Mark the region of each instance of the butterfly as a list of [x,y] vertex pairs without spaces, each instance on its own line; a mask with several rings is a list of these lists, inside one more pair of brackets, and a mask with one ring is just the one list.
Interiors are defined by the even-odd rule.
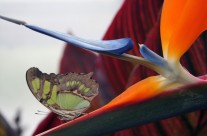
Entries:
[[91,78],[93,74],[92,72],[91,72],[87,74],[80,73],[80,74],[72,72],[64,74],[57,74],[57,75],[53,73],[49,74],[43,73],[37,68],[33,67],[29,69],[28,69],[26,73],[26,77],[27,83],[31,91],[38,101],[48,108],[50,110],[58,115],[60,119],[65,121],[69,121],[79,116],[90,107],[90,104],[94,97],[98,96],[98,91],[99,85],[96,81]]

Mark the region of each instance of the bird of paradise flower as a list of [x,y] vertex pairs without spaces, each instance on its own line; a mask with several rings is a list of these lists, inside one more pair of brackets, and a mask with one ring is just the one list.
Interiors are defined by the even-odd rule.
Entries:
[[[165,0],[162,11],[161,22],[161,36],[163,53],[164,59],[148,49],[145,45],[140,45],[140,51],[144,58],[148,60],[147,64],[143,64],[160,73],[159,76],[150,77],[137,83],[130,87],[122,94],[110,102],[107,106],[110,106],[114,104],[118,104],[130,102],[143,100],[147,98],[151,97],[163,91],[184,85],[199,82],[207,82],[200,79],[190,74],[186,69],[181,66],[180,61],[181,56],[189,49],[192,44],[201,33],[202,32],[207,29],[207,5],[203,4],[203,0],[196,1],[186,0],[179,1],[179,5],[175,0]],[[176,12],[174,11],[176,6]]]
[[[174,96],[168,95],[165,101],[163,97],[150,101],[145,101],[167,92],[169,90],[190,84],[199,83],[204,84],[204,86],[195,86],[201,88],[202,92],[206,97],[206,94],[203,89],[206,89],[206,81],[191,75],[180,63],[180,59],[185,52],[189,49],[192,44],[201,33],[207,29],[207,5],[205,4],[205,0],[198,0],[194,1],[190,0],[165,0],[163,6],[161,18],[161,37],[163,53],[164,58],[158,55],[149,49],[146,45],[140,44],[140,52],[144,58],[130,55],[125,53],[132,48],[133,44],[130,38],[126,38],[108,41],[89,41],[73,36],[64,34],[41,28],[37,26],[30,25],[24,22],[1,16],[0,17],[1,18],[17,24],[23,25],[31,29],[78,46],[84,48],[114,57],[143,65],[159,73],[161,75],[149,77],[131,86],[110,102],[101,108],[77,119],[40,134],[41,135],[49,134],[58,135],[70,134],[73,135],[96,135],[105,133],[126,128],[156,120],[176,115],[184,111],[190,111],[206,107],[207,103],[206,98],[202,98],[202,102],[196,105],[197,104],[190,103],[187,108],[179,109],[178,108],[173,111],[166,111],[173,107],[173,100],[177,100],[178,105],[182,98],[177,99],[178,95]],[[161,104],[164,100],[169,107],[165,107],[162,111],[156,111],[156,106],[165,106]],[[149,115],[143,115],[150,112],[153,112]],[[106,124],[105,128],[102,124]],[[153,102],[159,103],[157,105]],[[197,108],[193,107],[197,105]],[[138,119],[137,117],[142,117]],[[96,129],[96,131],[92,130]]]

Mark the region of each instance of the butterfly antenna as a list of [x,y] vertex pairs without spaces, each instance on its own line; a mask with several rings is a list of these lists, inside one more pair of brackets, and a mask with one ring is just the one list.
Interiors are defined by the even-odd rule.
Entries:
[[25,25],[28,24],[24,21],[19,20],[12,18],[10,18],[0,15],[0,18],[7,21],[20,25]]
[[34,113],[37,115],[48,115],[45,113]]
[[48,112],[37,110],[38,111],[34,114],[41,115],[46,115],[50,112]]
[[38,113],[50,113],[46,111],[45,111],[37,110]]

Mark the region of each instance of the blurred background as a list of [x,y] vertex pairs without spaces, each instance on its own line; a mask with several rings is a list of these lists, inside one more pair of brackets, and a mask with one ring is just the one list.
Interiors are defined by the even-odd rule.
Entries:
[[[38,67],[42,72],[53,73],[58,73],[59,64],[65,43],[49,37],[40,34],[21,26],[16,25],[0,19],[0,98],[0,112],[14,128],[14,119],[19,109],[21,112],[21,120],[20,124],[23,129],[23,135],[26,136],[31,135],[38,124],[46,115],[36,115],[37,110],[48,112],[46,108],[38,102],[32,94],[27,86],[25,75],[26,70],[32,67]],[[123,2],[123,0],[0,0],[0,15],[6,16],[26,21],[31,24],[34,24],[42,27],[67,33],[71,32],[75,35],[89,39],[101,39],[111,22],[113,18]]]

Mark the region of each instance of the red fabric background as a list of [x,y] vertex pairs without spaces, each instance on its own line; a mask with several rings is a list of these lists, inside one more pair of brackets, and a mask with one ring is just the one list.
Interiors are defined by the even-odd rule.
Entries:
[[[101,89],[101,97],[97,98],[94,103],[91,110],[95,109],[123,91],[128,86],[148,76],[157,74],[152,71],[142,66],[136,66],[128,62],[123,61],[104,56],[100,56],[98,57],[92,53],[69,45],[65,49],[60,66],[60,73],[65,73],[70,71],[87,73],[95,70],[95,78],[100,83]],[[144,43],[152,50],[161,55],[161,46],[159,28],[159,20],[163,0],[126,0],[118,12],[105,35],[103,39],[114,39],[126,37],[131,37],[135,44],[134,49],[128,53],[135,55],[140,56],[137,43]],[[203,110],[163,120],[158,122],[154,122],[149,124],[128,129],[110,134],[114,136],[191,136],[201,135],[206,136],[207,134],[207,121],[206,110]],[[205,31],[199,38],[181,60],[182,64],[193,74],[197,76],[202,75],[207,73],[207,35]],[[52,112],[39,125],[34,133],[34,135],[60,124],[62,123],[60,122]]]

